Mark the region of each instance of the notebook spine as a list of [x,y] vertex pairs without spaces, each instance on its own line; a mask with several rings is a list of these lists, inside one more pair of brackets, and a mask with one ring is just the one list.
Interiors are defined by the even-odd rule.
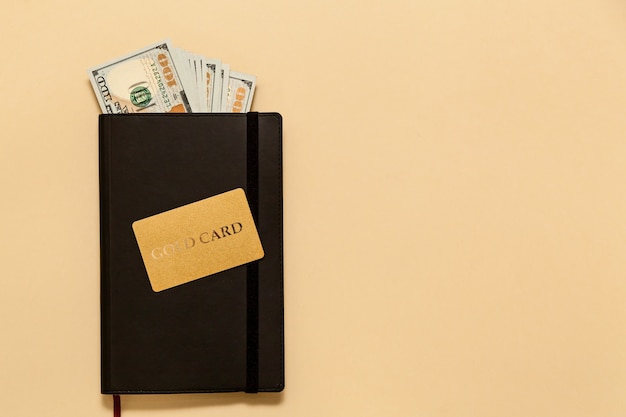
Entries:
[[110,221],[110,182],[109,178],[110,174],[110,147],[111,119],[102,114],[99,119],[99,162],[100,194],[100,268],[101,272],[100,285],[101,327],[101,391],[103,394],[111,392],[110,351],[110,332],[109,321],[110,313],[109,309],[110,301],[109,271],[110,259],[110,235],[109,231]]

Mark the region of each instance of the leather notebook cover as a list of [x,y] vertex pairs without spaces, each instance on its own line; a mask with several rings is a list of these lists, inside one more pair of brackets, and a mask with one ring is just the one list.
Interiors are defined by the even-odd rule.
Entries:
[[[102,394],[282,391],[284,385],[282,221],[282,117],[275,113],[248,113],[244,114],[163,114],[101,115],[99,120],[101,240],[101,322]],[[132,226],[133,222],[237,189],[244,189],[263,250],[261,259],[160,291],[153,291]],[[229,231],[236,234],[242,228],[236,223]]]

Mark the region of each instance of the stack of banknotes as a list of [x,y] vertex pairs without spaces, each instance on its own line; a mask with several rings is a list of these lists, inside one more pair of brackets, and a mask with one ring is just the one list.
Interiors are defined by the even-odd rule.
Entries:
[[89,77],[102,111],[113,114],[125,113],[214,112],[232,112],[237,113],[250,111],[256,85],[256,76],[231,70],[229,65],[216,59],[190,53],[182,49],[172,47],[169,40],[165,40],[88,70]]

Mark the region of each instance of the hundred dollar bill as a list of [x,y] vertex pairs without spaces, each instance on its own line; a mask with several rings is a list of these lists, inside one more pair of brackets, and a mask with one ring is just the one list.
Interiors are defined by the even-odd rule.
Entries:
[[230,65],[222,62],[222,67],[220,75],[221,88],[219,92],[219,107],[214,110],[216,112],[226,112],[226,103],[228,90],[230,69]]
[[102,111],[106,113],[139,113],[192,112],[192,108],[186,94],[184,85],[177,70],[171,54],[172,49],[168,41],[163,41],[101,65],[92,68],[88,71],[89,77]]
[[198,99],[200,104],[200,108],[203,113],[208,111],[206,104],[206,90],[204,87],[206,84],[203,60],[202,56],[194,53],[194,63],[196,74],[196,80]]
[[[221,97],[221,72],[222,64],[220,59],[203,58],[203,78],[205,89],[206,108],[208,112],[216,112],[221,110],[217,107],[221,104],[219,100]],[[217,93],[219,90],[220,94]]]
[[233,71],[229,72],[228,87],[226,92],[225,107],[222,108],[222,111],[235,113],[248,112],[250,111],[252,101],[256,85],[256,76]]
[[194,112],[202,111],[198,98],[195,76],[192,70],[190,53],[180,48],[174,48],[170,51],[175,63],[175,66],[181,79],[182,83],[185,87],[186,97],[190,104]]

